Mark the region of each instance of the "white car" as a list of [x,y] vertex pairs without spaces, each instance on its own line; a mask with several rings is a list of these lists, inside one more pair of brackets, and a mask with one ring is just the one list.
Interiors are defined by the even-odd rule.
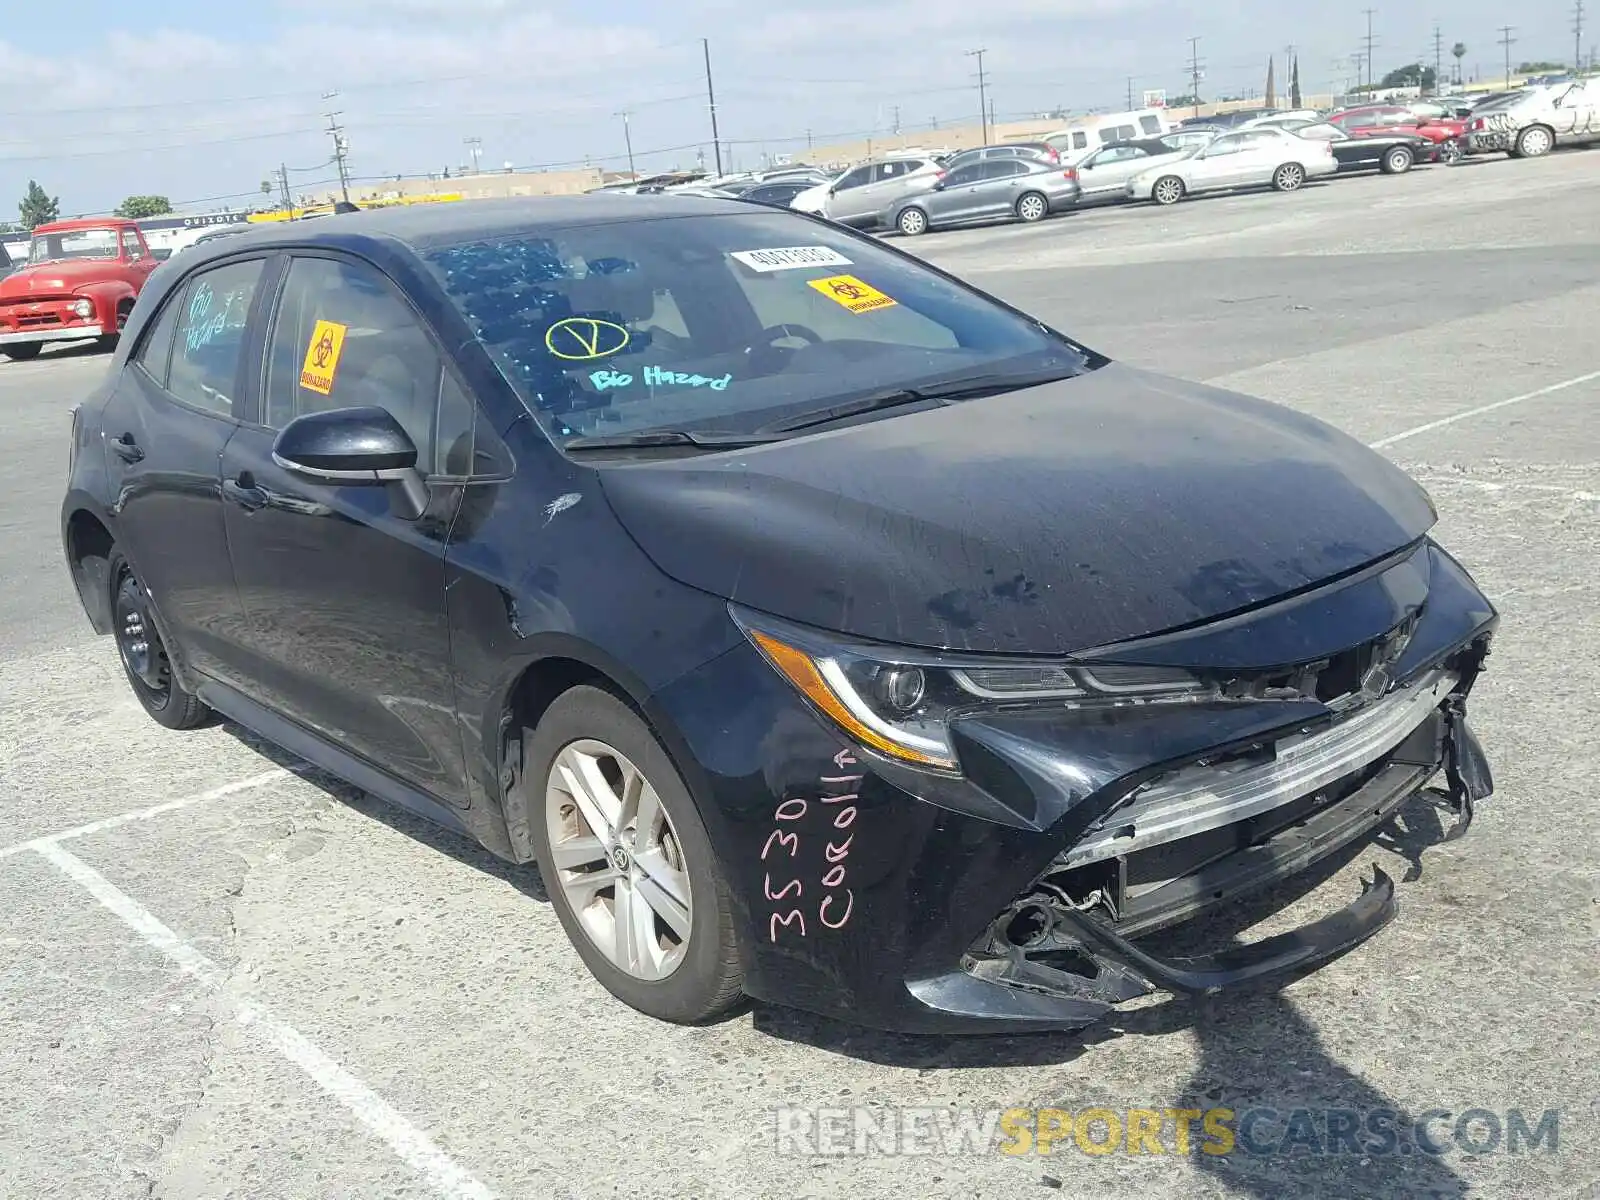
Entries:
[[796,210],[813,215],[821,215],[824,211],[831,189],[848,172],[841,172],[840,174],[799,193],[791,202],[790,207]]
[[1329,141],[1303,138],[1275,128],[1259,128],[1221,136],[1187,157],[1155,167],[1134,177],[1127,184],[1128,196],[1169,206],[1194,193],[1250,187],[1270,186],[1279,191],[1297,191],[1308,179],[1334,175],[1339,167]]

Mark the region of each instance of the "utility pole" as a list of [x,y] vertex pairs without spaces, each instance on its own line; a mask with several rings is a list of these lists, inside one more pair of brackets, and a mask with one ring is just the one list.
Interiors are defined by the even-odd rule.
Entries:
[[1575,0],[1573,32],[1574,32],[1574,56],[1573,69],[1575,74],[1582,72],[1582,44],[1585,8],[1582,0]]
[[1443,92],[1442,81],[1442,34],[1441,27],[1436,23],[1434,33],[1435,75],[1434,94],[1439,94]]
[[722,161],[717,119],[717,109],[714,94],[708,39],[702,38],[709,112],[713,142],[714,160],[718,176],[722,175]]
[[625,110],[613,115],[620,116],[624,124],[625,142],[627,150],[628,168],[630,177],[637,180],[637,174],[635,169],[634,158],[631,140],[630,112]]
[[991,96],[988,101],[989,106],[988,119],[989,128],[993,129],[997,129],[996,104],[995,99]]
[[1197,49],[1200,37],[1192,37],[1188,39],[1191,49],[1190,64],[1191,92],[1194,108],[1193,115],[1198,117],[1200,108],[1199,85],[1202,69],[1202,64],[1198,57]]
[[1373,20],[1376,10],[1369,8],[1364,10],[1367,24],[1367,31],[1364,43],[1364,47],[1366,70],[1366,82],[1369,92],[1372,84],[1373,60],[1373,50],[1375,43],[1375,39],[1373,35]]
[[286,164],[280,164],[279,170],[275,173],[279,184],[281,200],[286,214],[292,212],[292,203],[288,179],[288,170]]
[[344,200],[349,201],[349,180],[347,166],[348,141],[341,126],[336,122],[341,113],[336,111],[326,114],[329,122],[327,131],[333,139],[335,160],[337,165],[342,195]]
[[894,115],[893,122],[893,134],[898,137],[901,132],[901,106],[897,104],[892,106],[892,110]]
[[1133,96],[1133,77],[1127,77],[1126,108],[1129,112],[1134,109]]
[[480,166],[482,139],[474,136],[462,139],[467,148],[472,162],[473,175],[480,174]]
[[977,76],[980,96],[980,118],[982,126],[982,143],[987,145],[989,140],[989,123],[988,116],[989,112],[986,93],[986,79],[983,62],[983,56],[988,52],[983,48],[965,51],[966,57],[975,57],[977,61],[978,72]]
[[1500,28],[1501,37],[1500,42],[1504,50],[1504,58],[1506,87],[1509,91],[1511,84],[1511,55],[1510,48],[1519,40],[1511,36],[1516,27],[1506,26]]

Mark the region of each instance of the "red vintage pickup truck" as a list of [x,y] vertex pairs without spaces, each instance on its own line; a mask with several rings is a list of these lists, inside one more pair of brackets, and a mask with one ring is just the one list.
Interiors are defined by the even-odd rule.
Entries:
[[27,262],[0,280],[0,354],[16,360],[34,358],[46,342],[95,338],[103,347],[113,347],[141,289],[158,264],[135,222],[118,218],[87,218],[43,224],[33,230]]

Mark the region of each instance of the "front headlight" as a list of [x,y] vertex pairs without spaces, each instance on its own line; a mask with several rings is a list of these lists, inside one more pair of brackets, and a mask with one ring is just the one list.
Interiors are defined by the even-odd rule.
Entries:
[[78,317],[82,319],[86,319],[92,315],[94,311],[93,303],[87,299],[77,299],[71,306],[71,311]]
[[1068,708],[1194,701],[1215,695],[1217,690],[1184,671],[1172,668],[1037,662],[958,655],[854,641],[730,606],[732,617],[762,654],[809,702],[857,742],[901,761],[946,770],[959,769],[950,734],[950,720],[964,713],[995,707],[1057,705]]

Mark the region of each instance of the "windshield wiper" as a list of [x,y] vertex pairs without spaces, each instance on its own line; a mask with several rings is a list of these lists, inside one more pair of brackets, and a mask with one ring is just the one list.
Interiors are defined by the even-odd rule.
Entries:
[[1029,376],[1003,375],[985,375],[962,378],[939,384],[885,390],[804,414],[791,420],[759,427],[757,432],[791,433],[861,414],[922,402],[946,403],[1029,388],[1073,377],[1078,372],[1056,370]]
[[707,431],[700,432],[666,429],[659,429],[627,433],[575,437],[563,443],[563,448],[570,451],[635,448],[667,447],[685,445],[706,448],[733,448],[767,443],[782,440],[780,435],[759,432],[749,433]]

